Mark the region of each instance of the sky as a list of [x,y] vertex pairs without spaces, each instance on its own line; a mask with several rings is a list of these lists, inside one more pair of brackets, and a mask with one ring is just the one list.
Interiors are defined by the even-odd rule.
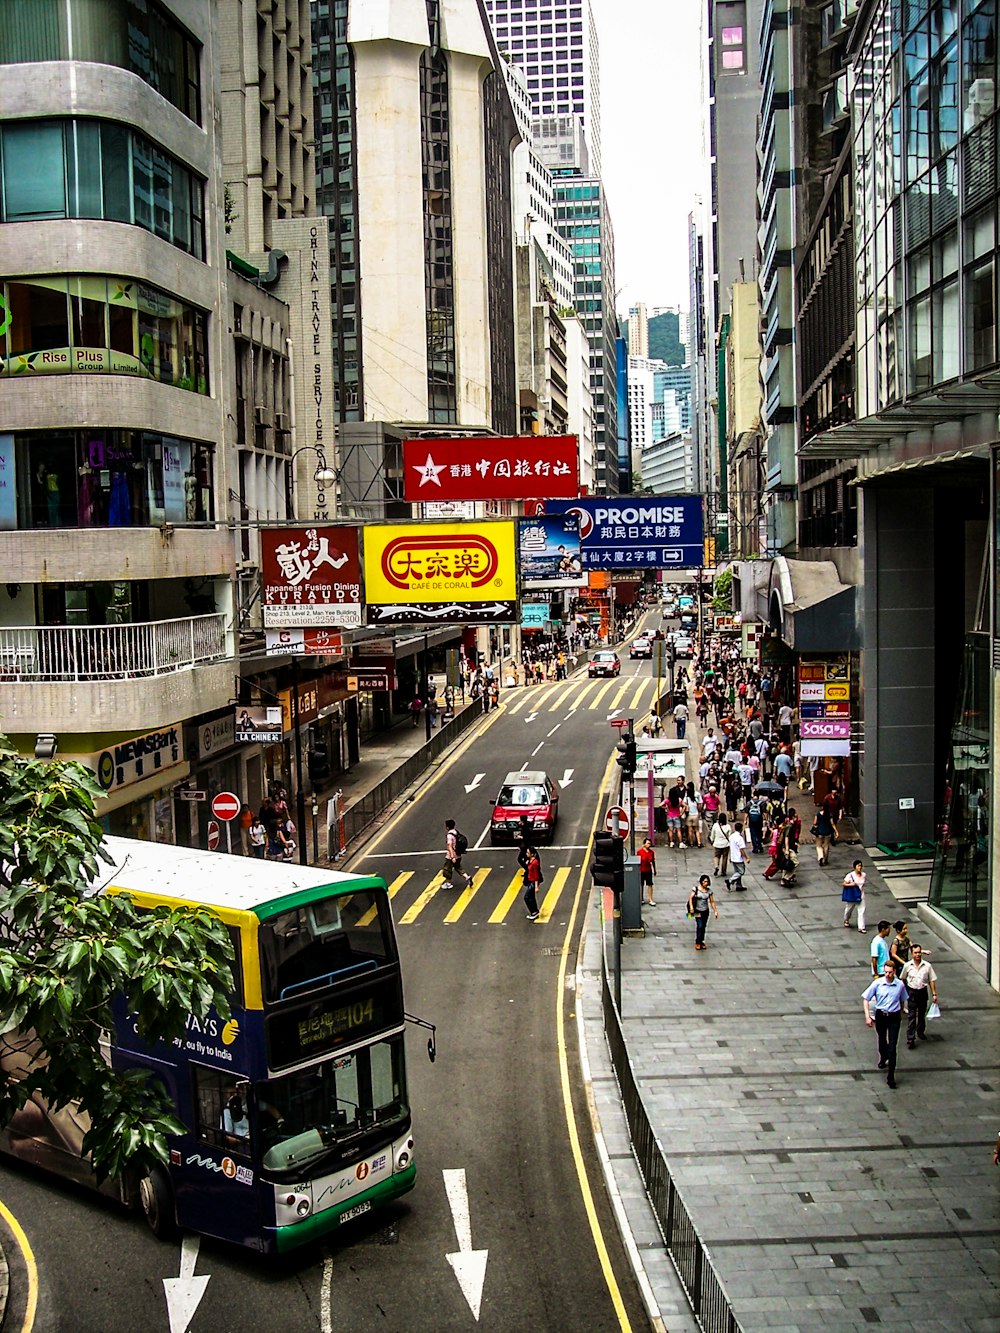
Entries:
[[649,308],[668,305],[689,308],[687,221],[697,195],[707,196],[708,178],[703,145],[699,37],[700,14],[706,0],[592,0],[598,32],[601,72],[602,174],[607,189],[615,240],[617,309],[623,316],[639,300]]

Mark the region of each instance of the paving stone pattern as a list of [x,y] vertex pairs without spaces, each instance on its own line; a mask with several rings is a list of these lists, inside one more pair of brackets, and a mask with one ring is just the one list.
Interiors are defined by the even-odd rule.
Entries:
[[[694,951],[694,926],[684,915],[687,895],[698,874],[712,869],[711,851],[658,849],[657,907],[645,909],[646,935],[623,944],[622,1008],[626,1041],[644,1101],[682,1198],[709,1251],[743,1330],[862,1329],[912,1316],[921,1327],[995,1333],[1000,1326],[1000,1170],[990,1163],[998,1126],[1000,998],[974,970],[892,897],[869,863],[868,935],[841,927],[840,882],[860,848],[838,844],[826,869],[816,866],[812,845],[805,841],[795,889],[762,879],[767,856],[752,858],[744,895],[727,892],[722,878],[714,878],[720,921],[709,920],[706,952]],[[910,1052],[901,1036],[895,1092],[878,1069],[874,1033],[864,1025],[860,995],[870,979],[869,951],[877,919],[909,919],[911,937],[928,947],[937,976],[943,1017],[928,1025],[929,1039]],[[806,816],[809,798],[799,796],[800,815]]]

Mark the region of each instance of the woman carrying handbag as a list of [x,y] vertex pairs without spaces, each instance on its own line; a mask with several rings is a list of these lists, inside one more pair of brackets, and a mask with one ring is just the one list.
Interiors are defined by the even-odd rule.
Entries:
[[867,933],[865,923],[865,892],[866,876],[862,861],[859,859],[854,861],[852,869],[843,879],[842,900],[844,907],[843,926],[849,929],[851,925],[851,917],[856,906],[858,910],[858,930],[862,933]]

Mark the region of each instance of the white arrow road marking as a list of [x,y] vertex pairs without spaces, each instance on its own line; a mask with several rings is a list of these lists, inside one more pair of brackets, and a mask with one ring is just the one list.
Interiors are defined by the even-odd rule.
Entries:
[[538,716],[538,712],[532,712],[524,718],[525,723],[529,723],[533,721]]
[[575,770],[572,768],[567,768],[564,772],[563,778],[559,780],[558,784],[561,788],[565,789],[573,780],[572,776]]
[[619,708],[612,711],[607,714],[607,720],[609,721],[616,717],[623,711]]
[[465,784],[465,790],[467,794],[477,789],[486,775],[483,773],[476,773],[471,783],[469,784]]
[[473,1250],[470,1213],[465,1169],[442,1171],[460,1252],[446,1254],[475,1320],[479,1320],[482,1294],[485,1278],[488,1255],[488,1250]]
[[181,1248],[179,1278],[163,1279],[169,1321],[170,1333],[186,1333],[210,1280],[210,1276],[194,1276],[194,1270],[200,1243],[200,1236],[184,1235]]

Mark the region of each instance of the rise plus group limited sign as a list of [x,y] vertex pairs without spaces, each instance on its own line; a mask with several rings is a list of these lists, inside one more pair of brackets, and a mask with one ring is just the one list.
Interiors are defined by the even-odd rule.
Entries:
[[584,570],[644,568],[648,567],[681,568],[702,567],[704,560],[703,502],[701,496],[644,497],[591,497],[569,501],[547,499],[544,510],[550,514],[577,514],[580,521],[582,561]]
[[575,436],[526,436],[403,441],[404,497],[408,502],[524,500],[541,496],[571,498],[578,495],[578,442]]
[[509,622],[515,620],[517,604],[515,524],[511,521],[473,523],[377,525],[364,528],[365,592],[369,625],[425,623],[454,624]]
[[361,625],[361,584],[357,529],[344,526],[316,526],[261,530],[262,603],[264,628],[307,627],[356,627]]

